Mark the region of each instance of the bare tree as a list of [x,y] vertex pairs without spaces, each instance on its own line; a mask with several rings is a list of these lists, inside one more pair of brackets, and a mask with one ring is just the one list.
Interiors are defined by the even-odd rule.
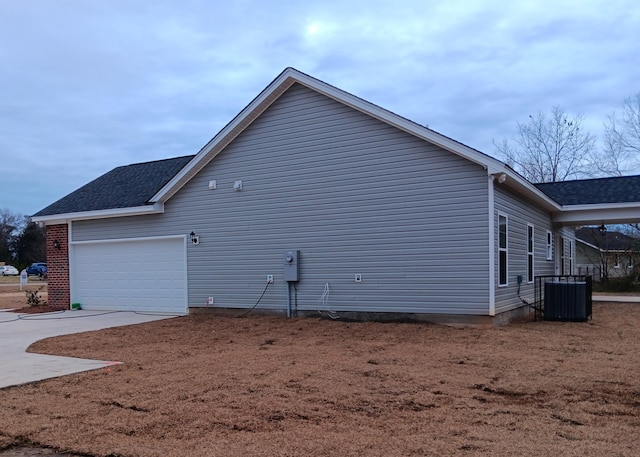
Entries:
[[610,175],[622,175],[628,173],[631,169],[636,168],[640,165],[640,92],[624,100],[621,114],[613,112],[604,123],[604,136],[603,155],[600,160],[595,162],[599,170]]
[[507,163],[529,180],[533,182],[552,182],[591,175],[589,164],[594,153],[596,140],[594,136],[582,129],[583,115],[572,117],[568,116],[564,109],[559,107],[553,107],[549,116],[542,112],[530,116],[529,122],[517,124],[518,136],[511,141],[504,139],[500,142],[493,142],[498,151],[505,159]]

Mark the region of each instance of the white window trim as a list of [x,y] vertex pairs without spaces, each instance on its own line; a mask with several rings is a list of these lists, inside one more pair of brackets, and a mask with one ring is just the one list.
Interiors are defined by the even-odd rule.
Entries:
[[569,240],[569,269],[568,273],[569,275],[573,275],[574,274],[575,262],[575,255],[574,242],[573,240]]
[[[526,266],[527,274],[527,283],[531,285],[534,281],[535,275],[535,228],[533,224],[528,223],[527,226],[526,238],[527,254],[527,262]],[[531,271],[529,271],[529,265],[531,265]],[[531,256],[531,262],[528,261]]]
[[552,231],[548,230],[546,232],[547,239],[546,237],[546,260],[551,261],[553,260],[553,235]]
[[[509,223],[507,215],[499,212],[498,215],[498,287],[508,287],[509,283]],[[506,229],[505,240],[506,247],[502,248],[500,245],[500,222],[501,218],[505,218],[505,225]],[[503,250],[505,253],[505,283],[500,282],[501,278],[500,277],[501,267],[500,269],[501,256],[500,254]]]

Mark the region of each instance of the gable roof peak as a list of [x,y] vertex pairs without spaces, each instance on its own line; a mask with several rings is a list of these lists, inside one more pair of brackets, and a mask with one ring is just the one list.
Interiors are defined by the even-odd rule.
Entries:
[[297,83],[390,125],[431,143],[481,166],[490,174],[509,171],[515,179],[521,181],[521,185],[527,188],[539,198],[546,199],[546,196],[527,181],[518,177],[501,161],[428,128],[414,122],[325,82],[315,78],[292,67],[287,67],[267,86],[256,97],[200,150],[192,162],[183,169],[151,199],[155,202],[165,202],[169,199],[270,106],[286,92],[293,84]]

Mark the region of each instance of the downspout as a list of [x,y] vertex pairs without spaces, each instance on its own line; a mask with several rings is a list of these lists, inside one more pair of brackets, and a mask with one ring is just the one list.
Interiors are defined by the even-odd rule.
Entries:
[[488,270],[489,274],[489,316],[495,316],[495,293],[496,291],[495,270],[495,195],[494,184],[495,176],[490,174],[488,177],[488,220],[489,252],[488,251],[489,266]]

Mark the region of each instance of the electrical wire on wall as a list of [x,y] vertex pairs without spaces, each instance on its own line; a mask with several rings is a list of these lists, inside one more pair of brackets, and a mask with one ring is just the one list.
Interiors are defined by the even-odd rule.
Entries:
[[522,281],[519,276],[518,280],[518,284],[517,295],[518,297],[521,301],[523,305],[522,307],[527,306],[533,306],[527,300],[522,297],[520,293],[521,289],[521,285]]
[[321,316],[325,313],[332,319],[339,319],[340,317],[339,315],[331,310],[328,303],[330,294],[330,289],[328,281],[324,287],[323,292],[318,302],[318,312]]
[[258,305],[264,296],[268,288],[271,283],[267,282],[265,287],[257,301],[252,307],[245,312],[237,316],[239,318],[247,316],[250,313],[254,310],[255,310]]

